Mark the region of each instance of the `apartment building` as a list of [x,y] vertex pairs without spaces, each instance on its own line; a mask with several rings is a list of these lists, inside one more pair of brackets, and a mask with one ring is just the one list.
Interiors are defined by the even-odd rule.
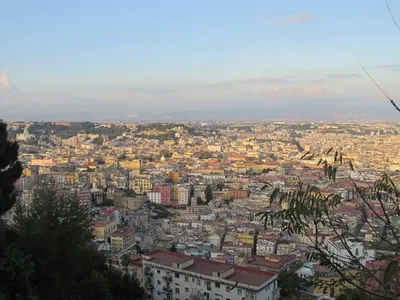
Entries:
[[179,181],[179,176],[180,176],[179,172],[173,171],[172,170],[169,174],[169,179],[170,177],[171,182],[176,183]]
[[143,260],[143,285],[146,291],[153,300],[185,300],[194,298],[208,300],[240,300],[244,299],[259,300],[277,300],[280,296],[280,290],[277,286],[277,275],[272,273],[251,268],[238,266],[201,258],[188,256],[183,254],[164,251],[156,251],[142,256]]
[[137,194],[141,194],[145,192],[147,193],[148,192],[152,190],[152,185],[151,181],[150,176],[143,174],[139,174],[141,175],[137,175],[134,179],[134,189]]
[[161,204],[161,192],[156,191],[152,191],[147,193],[147,197],[148,197],[150,202],[158,204]]
[[79,203],[84,209],[89,210],[92,204],[92,200],[90,191],[88,189],[84,188],[79,188],[77,189],[76,190],[76,196]]
[[248,198],[249,194],[249,192],[248,190],[236,189],[232,189],[228,191],[228,197],[231,198],[231,197],[236,200],[240,200]]
[[160,192],[161,194],[161,204],[170,204],[171,200],[171,186],[169,185],[163,185],[157,184],[155,185],[154,186],[153,191]]
[[181,185],[183,186],[178,186],[178,201],[179,205],[187,205],[189,204],[190,192],[190,187],[185,185]]
[[134,236],[135,231],[134,228],[128,227],[123,227],[125,228],[120,228],[111,234],[110,238],[111,242],[111,247],[116,250],[125,250],[133,246],[135,242],[135,234]]
[[117,230],[117,225],[115,221],[106,221],[104,222],[96,222],[94,225],[94,236],[98,238],[105,239],[107,239],[113,232]]

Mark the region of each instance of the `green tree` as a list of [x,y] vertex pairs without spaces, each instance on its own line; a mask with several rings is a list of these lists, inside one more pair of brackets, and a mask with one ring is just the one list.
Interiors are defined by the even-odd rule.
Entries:
[[[340,289],[353,289],[353,295],[364,295],[364,299],[399,299],[400,291],[397,278],[400,273],[400,266],[397,254],[400,249],[400,242],[399,229],[396,221],[400,214],[398,203],[400,192],[390,177],[384,174],[381,178],[362,187],[349,176],[358,199],[360,216],[355,226],[350,226],[335,212],[343,206],[344,201],[341,194],[325,194],[316,186],[305,186],[299,181],[297,191],[283,192],[278,188],[273,191],[270,198],[271,206],[278,200],[279,206],[285,203],[288,209],[270,211],[259,214],[266,227],[280,224],[281,230],[289,235],[301,236],[309,241],[309,246],[307,254],[309,260],[318,261],[321,265],[337,275],[335,280],[326,281],[317,275],[313,280],[314,286],[327,290]],[[331,156],[333,163],[328,163],[328,158],[318,160],[318,165],[322,166],[328,180],[335,182],[337,171],[343,175],[347,173],[347,167],[354,172],[360,172],[354,162],[343,154],[330,148],[323,156]],[[366,267],[362,261],[362,254],[353,251],[351,245],[360,241],[360,231],[365,225],[373,231],[375,242],[371,245],[372,249],[379,253],[380,265],[373,269]],[[336,243],[344,252],[338,253],[328,250],[326,240],[320,232],[330,230]],[[393,254],[379,251],[382,244],[388,245]],[[314,158],[314,153],[307,152],[301,159],[311,160]],[[379,204],[379,207],[373,207],[371,203]]]
[[169,251],[172,252],[177,252],[177,248],[175,243],[172,243],[170,248]]
[[[34,266],[33,278],[35,278],[34,285],[41,299],[116,299],[116,293],[120,296],[121,290],[110,288],[116,282],[110,282],[110,274],[113,270],[108,265],[104,256],[91,246],[92,235],[91,222],[85,210],[81,207],[74,194],[63,194],[54,184],[45,184],[35,190],[31,205],[26,209],[17,203],[15,218],[15,228],[18,234],[19,244],[22,250],[30,255]],[[118,286],[122,289],[122,274],[118,273],[120,282]]]
[[212,202],[213,196],[213,191],[211,185],[208,184],[206,187],[205,192],[205,197],[207,205],[211,200]]
[[204,203],[201,197],[199,196],[197,196],[196,201],[197,205],[204,205]]
[[[144,290],[141,288],[140,283],[137,279],[132,276],[128,274],[121,275],[119,271],[110,269],[108,272],[108,276],[107,277],[109,285],[110,292],[113,300],[129,300],[136,299],[140,300],[142,299],[146,299]],[[99,299],[104,299],[100,297]]]
[[212,156],[207,152],[203,152],[203,154],[202,152],[199,158],[200,159],[208,159]]
[[310,284],[304,279],[299,277],[295,272],[286,270],[284,270],[279,273],[278,278],[278,287],[281,288],[280,294],[282,297],[286,297],[294,294],[298,291],[301,290],[305,290],[306,286]]
[[[0,299],[35,299],[35,292],[31,284],[33,269],[33,264],[29,256],[24,253],[16,243],[16,233],[5,223],[3,219],[0,219]],[[0,119],[0,217],[14,206],[16,201],[15,186],[15,181],[19,179],[22,173],[22,168],[21,164],[18,160],[18,151],[19,147],[17,142],[8,140],[8,136],[7,125]]]
[[8,138],[7,125],[0,119],[0,215],[2,215],[7,211],[12,208],[15,203],[16,199],[15,188],[14,183],[19,179],[22,174],[22,166],[18,159],[18,154],[19,146],[16,141],[9,141]]
[[93,143],[99,146],[100,146],[102,145],[104,141],[103,137],[99,136],[100,137],[97,137],[93,139]]
[[128,273],[128,267],[131,261],[131,258],[129,254],[123,254],[121,258],[121,264],[124,268],[126,273]]

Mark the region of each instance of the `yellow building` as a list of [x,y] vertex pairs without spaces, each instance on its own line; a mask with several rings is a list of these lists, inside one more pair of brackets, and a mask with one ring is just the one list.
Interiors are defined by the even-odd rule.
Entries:
[[169,179],[170,177],[171,182],[175,183],[179,182],[179,172],[173,171],[172,170],[169,174]]
[[236,239],[243,243],[250,244],[254,243],[253,242],[253,236],[249,234],[245,233],[237,233],[236,235]]
[[141,166],[141,164],[140,160],[123,160],[119,162],[119,167],[126,169],[136,170],[140,170]]
[[106,239],[110,237],[111,234],[117,230],[117,224],[113,221],[109,221],[111,222],[96,222],[94,225],[94,236],[98,238]]
[[175,185],[171,186],[171,197],[172,199],[170,200],[174,201],[178,201],[179,199],[179,187]]
[[135,241],[134,229],[129,227],[125,227],[127,228],[120,228],[111,234],[110,238],[111,240],[111,247],[117,250],[124,250],[133,246]]
[[145,192],[147,193],[148,192],[152,190],[152,184],[149,176],[141,174],[134,178],[134,189],[137,194],[141,194]]
[[164,143],[164,145],[174,145],[175,143],[175,141],[173,140],[165,140]]
[[28,177],[32,176],[32,170],[28,168],[24,168],[23,171],[23,175],[27,176]]
[[72,184],[76,183],[75,176],[75,174],[65,174],[65,180],[67,184]]
[[108,157],[105,157],[103,158],[105,162],[105,167],[110,167],[116,165],[117,159],[116,157],[106,156]]

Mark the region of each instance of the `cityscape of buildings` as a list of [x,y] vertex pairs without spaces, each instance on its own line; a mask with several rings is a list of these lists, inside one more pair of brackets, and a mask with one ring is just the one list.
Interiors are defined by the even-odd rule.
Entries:
[[[127,270],[141,281],[144,289],[152,299],[163,300],[196,299],[219,300],[248,299],[276,300],[280,298],[278,275],[282,270],[290,270],[305,279],[317,275],[328,280],[339,275],[306,257],[306,253],[312,242],[304,236],[284,233],[280,223],[265,227],[259,216],[259,212],[285,210],[285,203],[270,203],[271,193],[278,187],[285,191],[296,191],[299,179],[305,184],[317,186],[324,194],[340,194],[342,198],[341,206],[332,213],[346,223],[350,228],[358,226],[363,216],[359,208],[359,200],[354,190],[354,180],[360,184],[371,182],[379,178],[383,172],[390,174],[396,184],[400,184],[400,178],[396,177],[400,168],[400,124],[327,122],[276,122],[263,123],[235,122],[133,124],[129,123],[49,122],[9,122],[9,136],[18,140],[20,147],[20,159],[24,167],[23,175],[17,182],[18,201],[29,207],[35,187],[41,182],[49,180],[65,191],[74,194],[93,220],[94,242],[99,251],[104,252],[114,266],[123,270],[122,257],[129,254],[130,260]],[[351,251],[364,265],[373,267],[376,255],[370,246],[376,239],[374,228],[367,224],[376,224],[373,201],[367,215],[371,221],[363,225],[357,238],[350,241]],[[332,159],[326,152],[331,146],[353,160],[358,170],[339,169],[334,182],[327,179],[317,159],[305,159],[304,152],[314,153],[315,158]],[[332,227],[319,228],[328,250],[340,254],[344,262],[351,259],[336,237]],[[311,287],[301,292],[310,299],[333,299],[334,292]],[[12,222],[13,214],[12,209],[5,217]]]

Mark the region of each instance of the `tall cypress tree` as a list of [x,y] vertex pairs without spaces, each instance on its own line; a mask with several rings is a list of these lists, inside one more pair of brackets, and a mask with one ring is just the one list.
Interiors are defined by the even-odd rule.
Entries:
[[22,173],[22,166],[18,159],[18,153],[19,147],[17,142],[8,140],[7,124],[0,120],[0,215],[2,215],[10,209],[12,208],[15,203],[16,199],[15,190],[15,183],[20,177]]
[[[16,234],[11,228],[7,226],[3,220],[0,220],[0,299],[37,299],[34,295],[34,290],[30,283],[30,276],[32,275],[34,266],[29,256],[25,255],[16,243]],[[15,187],[15,183],[20,177],[22,173],[22,168],[21,164],[18,160],[18,153],[19,147],[17,142],[8,140],[7,125],[0,119],[0,216],[12,208],[16,200]]]

